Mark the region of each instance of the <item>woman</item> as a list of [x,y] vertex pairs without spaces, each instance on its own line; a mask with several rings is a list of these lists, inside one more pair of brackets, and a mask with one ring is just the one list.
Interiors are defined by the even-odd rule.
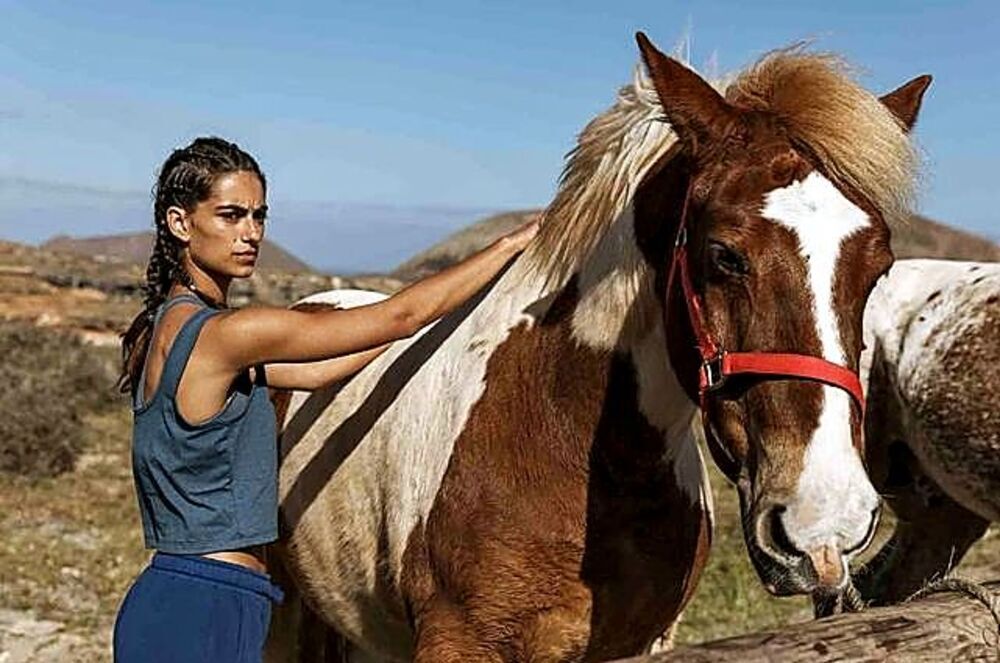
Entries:
[[113,635],[116,661],[260,661],[270,615],[270,601],[281,601],[281,591],[268,577],[261,547],[277,538],[277,456],[274,413],[264,386],[310,390],[356,373],[394,341],[412,335],[422,327],[459,306],[482,287],[536,235],[537,223],[530,223],[455,266],[415,284],[382,302],[349,310],[306,312],[267,307],[227,310],[226,299],[231,279],[251,276],[260,249],[267,211],[265,178],[255,160],[237,146],[219,138],[200,138],[171,154],[161,169],[155,189],[156,242],[147,270],[145,307],[124,336],[121,387],[134,395],[133,467],[146,545],[158,551],[128,591],[119,611]]

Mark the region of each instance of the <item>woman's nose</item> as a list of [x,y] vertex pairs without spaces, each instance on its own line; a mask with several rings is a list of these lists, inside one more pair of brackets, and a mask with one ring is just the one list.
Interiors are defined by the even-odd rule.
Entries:
[[249,219],[244,225],[241,234],[241,239],[248,243],[259,243],[263,236],[264,227],[263,223],[253,219]]

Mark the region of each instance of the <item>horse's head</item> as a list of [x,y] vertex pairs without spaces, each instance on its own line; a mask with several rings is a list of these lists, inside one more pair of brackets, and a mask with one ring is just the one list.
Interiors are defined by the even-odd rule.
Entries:
[[[635,196],[636,225],[657,223],[668,319],[667,332],[671,362],[691,398],[703,397],[706,432],[715,461],[739,490],[746,543],[764,585],[775,594],[837,592],[848,582],[847,562],[872,540],[880,503],[861,462],[862,410],[847,389],[797,376],[735,375],[708,391],[698,382],[704,368],[684,291],[676,282],[665,292],[672,254],[661,249],[685,223],[690,288],[700,304],[705,331],[726,352],[808,356],[856,372],[862,345],[862,314],[870,289],[893,262],[886,216],[898,213],[884,184],[869,182],[874,178],[901,181],[901,171],[880,174],[879,169],[909,157],[906,131],[912,126],[930,77],[920,77],[879,100],[854,86],[846,92],[823,88],[825,61],[794,57],[789,64],[806,70],[762,81],[774,72],[752,70],[750,87],[732,86],[724,98],[695,73],[659,52],[640,32],[638,40],[666,117],[680,138],[669,168],[651,172]],[[855,150],[874,156],[874,163],[840,163],[837,155]],[[885,137],[885,145],[851,146],[850,139]],[[854,132],[848,124],[861,118],[873,125]],[[809,139],[827,130],[827,141]]]

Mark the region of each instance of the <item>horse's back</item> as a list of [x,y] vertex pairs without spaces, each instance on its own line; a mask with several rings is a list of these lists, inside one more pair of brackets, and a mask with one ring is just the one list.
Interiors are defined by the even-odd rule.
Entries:
[[894,385],[900,399],[908,435],[907,442],[930,476],[954,499],[986,519],[1000,520],[1000,415],[1000,288],[1000,263],[979,263],[933,260],[899,260],[886,282],[878,286],[897,302],[896,328],[881,340],[891,346],[883,349],[894,365]]
[[345,288],[314,293],[296,302],[292,307],[297,308],[306,305],[322,305],[333,308],[343,309],[372,304],[382,301],[389,296],[384,293],[376,291],[357,289],[349,289]]

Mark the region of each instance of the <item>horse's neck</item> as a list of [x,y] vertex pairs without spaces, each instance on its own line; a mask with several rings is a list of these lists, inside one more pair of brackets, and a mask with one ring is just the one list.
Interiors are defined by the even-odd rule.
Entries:
[[662,307],[655,294],[655,274],[643,258],[635,237],[633,214],[630,206],[617,220],[604,236],[591,256],[574,277],[578,300],[570,321],[572,341],[592,350],[609,351],[628,357],[635,372],[638,407],[645,418],[668,439],[682,437],[690,427],[696,408],[683,390],[668,359]]

